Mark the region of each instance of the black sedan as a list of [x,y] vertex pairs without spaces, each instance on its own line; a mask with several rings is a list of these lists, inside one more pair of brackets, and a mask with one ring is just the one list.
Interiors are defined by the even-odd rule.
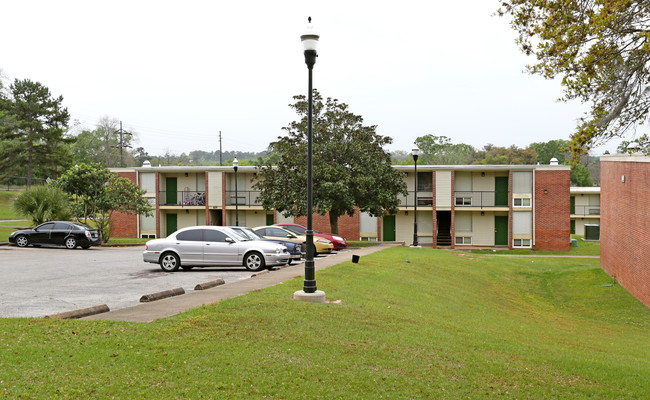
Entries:
[[43,245],[62,245],[69,249],[73,249],[80,245],[83,249],[87,249],[91,246],[100,245],[102,241],[102,236],[100,231],[80,223],[64,221],[51,221],[42,224],[32,229],[20,230],[12,233],[9,237],[9,242],[14,243],[19,247],[25,247],[31,244],[36,246]]

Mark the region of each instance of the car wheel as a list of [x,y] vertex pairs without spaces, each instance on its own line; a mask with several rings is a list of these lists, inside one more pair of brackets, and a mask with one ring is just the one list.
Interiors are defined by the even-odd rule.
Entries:
[[77,240],[73,237],[69,237],[65,239],[65,244],[66,248],[71,249],[75,249],[77,246]]
[[29,242],[28,238],[27,237],[23,235],[18,235],[20,236],[17,236],[15,241],[17,246],[20,247],[24,247],[28,246]]
[[169,252],[163,254],[160,259],[159,263],[163,271],[168,272],[173,272],[178,270],[180,266],[180,260],[178,256],[173,253]]
[[183,270],[187,270],[188,271],[193,269],[195,267],[193,266],[182,265],[181,267]]
[[259,271],[265,268],[265,262],[263,257],[260,253],[256,252],[252,252],[247,254],[244,260],[244,265],[248,271]]

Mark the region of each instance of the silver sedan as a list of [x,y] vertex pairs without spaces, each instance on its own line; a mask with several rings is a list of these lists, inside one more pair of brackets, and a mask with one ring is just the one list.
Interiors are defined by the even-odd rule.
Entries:
[[143,254],[143,261],[160,264],[162,271],[173,272],[181,268],[188,270],[196,266],[225,266],[242,265],[250,271],[258,271],[271,266],[287,264],[290,258],[290,254],[285,246],[276,243],[256,240],[251,240],[230,228],[217,226],[195,226],[181,229],[163,239],[155,239],[147,242]]

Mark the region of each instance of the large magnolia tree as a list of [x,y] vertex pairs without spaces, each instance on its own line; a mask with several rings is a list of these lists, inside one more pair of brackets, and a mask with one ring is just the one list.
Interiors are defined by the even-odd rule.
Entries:
[[[329,213],[331,232],[338,233],[338,218],[346,214],[352,216],[356,208],[375,216],[381,216],[388,212],[396,212],[399,203],[398,194],[406,195],[406,187],[402,174],[391,166],[390,154],[383,147],[391,143],[393,139],[376,134],[376,126],[363,125],[363,118],[350,112],[348,105],[331,98],[324,100],[318,91],[313,91],[313,199],[314,211],[322,215]],[[260,199],[265,208],[277,210],[287,216],[305,216],[307,212],[307,120],[308,104],[305,96],[293,96],[296,102],[291,105],[300,118],[283,128],[287,135],[270,144],[271,155],[259,165],[258,179],[254,186],[261,191]]]
[[649,122],[650,98],[650,0],[502,0],[499,14],[512,16],[511,26],[519,33],[518,44],[523,52],[536,57],[537,63],[527,66],[530,72],[548,78],[561,77],[564,88],[564,100],[577,99],[591,104],[591,111],[581,121],[571,138],[570,147],[574,157],[587,151],[592,147],[613,137],[622,136]]

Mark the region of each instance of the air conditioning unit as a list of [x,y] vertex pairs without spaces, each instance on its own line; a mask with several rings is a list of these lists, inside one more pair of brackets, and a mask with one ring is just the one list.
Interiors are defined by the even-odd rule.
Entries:
[[599,241],[600,231],[600,226],[595,224],[586,224],[584,225],[585,233],[584,239],[587,240]]

